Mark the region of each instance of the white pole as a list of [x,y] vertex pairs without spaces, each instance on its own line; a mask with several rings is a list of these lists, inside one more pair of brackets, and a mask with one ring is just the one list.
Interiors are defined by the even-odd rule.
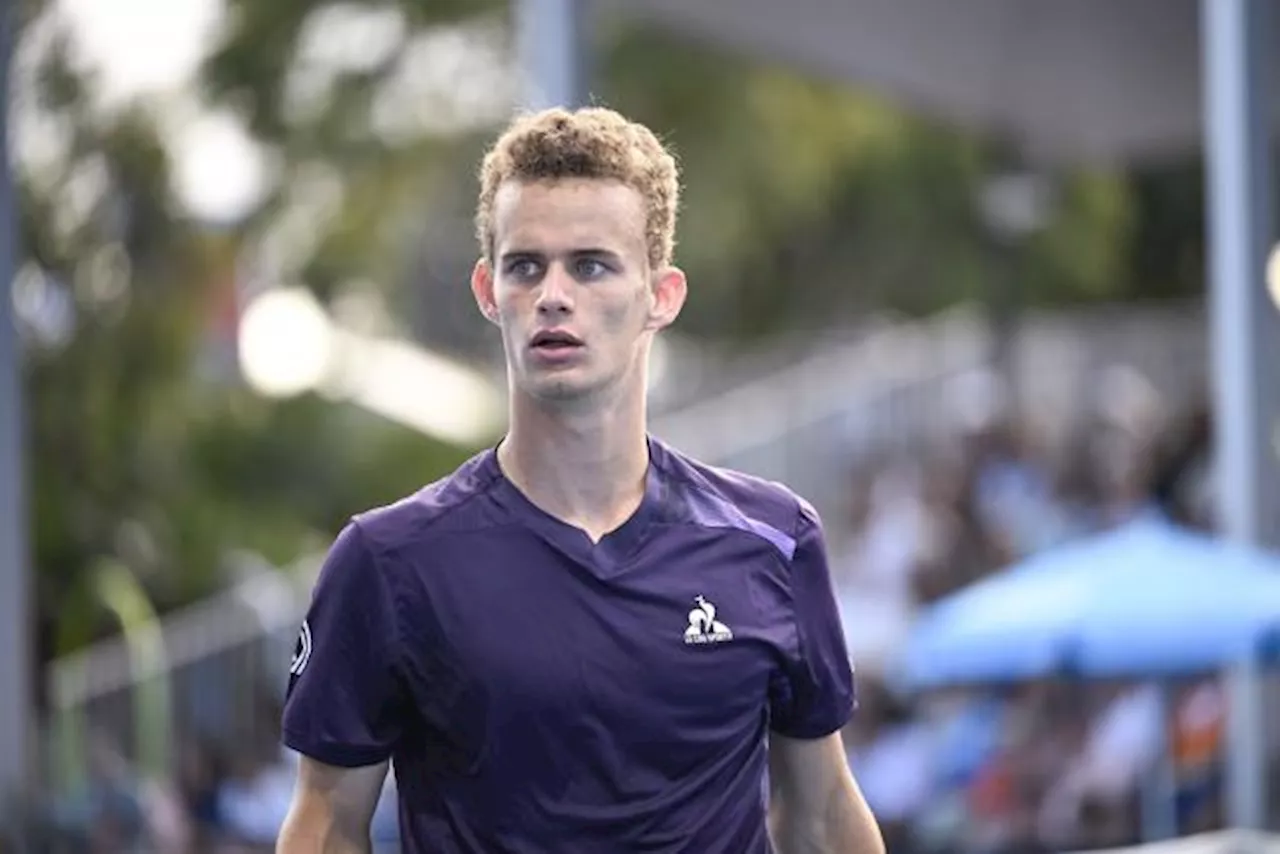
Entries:
[[582,62],[584,55],[582,38],[583,12],[581,0],[517,0],[515,9],[516,41],[524,81],[521,107],[532,111],[554,106],[579,107],[585,99]]
[[[1273,373],[1280,360],[1280,323],[1265,286],[1266,262],[1272,240],[1272,173],[1270,161],[1266,53],[1273,30],[1268,19],[1268,0],[1202,0],[1202,58],[1204,75],[1210,307],[1214,386],[1218,519],[1223,535],[1234,541],[1275,547],[1280,539],[1280,470],[1271,438],[1280,424],[1280,386]],[[1262,828],[1265,779],[1256,710],[1232,702],[1230,817],[1236,827]],[[1251,692],[1242,689],[1233,699],[1248,697]]]
[[1219,519],[1223,533],[1233,541],[1280,546],[1276,512],[1280,507],[1280,472],[1270,435],[1277,426],[1276,357],[1280,355],[1280,324],[1266,288],[1265,270],[1272,239],[1272,179],[1264,92],[1267,80],[1265,49],[1271,30],[1265,20],[1268,0],[1202,0],[1209,261],[1209,296],[1216,419]]

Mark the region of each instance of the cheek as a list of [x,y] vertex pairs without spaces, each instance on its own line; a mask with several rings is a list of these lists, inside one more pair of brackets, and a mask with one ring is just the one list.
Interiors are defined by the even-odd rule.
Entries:
[[504,325],[513,321],[522,314],[520,292],[509,288],[495,289],[494,298],[494,304],[498,318]]
[[611,332],[617,332],[622,331],[633,325],[632,318],[634,313],[625,306],[615,306],[605,310],[602,316],[602,320],[606,328]]
[[514,302],[510,300],[500,300],[495,303],[496,312],[493,318],[493,323],[497,328],[505,347],[510,348],[516,346],[517,342],[523,340],[527,324],[522,318],[522,313]]
[[645,295],[641,294],[631,298],[618,301],[605,307],[602,311],[602,321],[610,331],[641,330],[649,316],[649,305]]

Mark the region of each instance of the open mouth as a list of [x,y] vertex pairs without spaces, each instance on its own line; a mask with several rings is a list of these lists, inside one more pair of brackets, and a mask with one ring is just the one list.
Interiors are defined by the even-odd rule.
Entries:
[[564,352],[582,347],[584,342],[567,332],[551,330],[537,333],[533,338],[530,345],[533,349],[549,353]]

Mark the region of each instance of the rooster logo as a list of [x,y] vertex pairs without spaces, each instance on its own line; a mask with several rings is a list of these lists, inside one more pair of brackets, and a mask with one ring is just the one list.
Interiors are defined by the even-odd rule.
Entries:
[[717,610],[715,605],[700,595],[695,598],[696,607],[688,613],[689,624],[684,635],[685,642],[689,644],[701,644],[731,640],[733,636],[731,629],[724,623],[716,619]]

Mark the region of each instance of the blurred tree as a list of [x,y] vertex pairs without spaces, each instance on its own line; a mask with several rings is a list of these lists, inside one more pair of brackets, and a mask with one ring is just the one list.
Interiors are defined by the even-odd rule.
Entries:
[[[983,296],[1001,274],[1002,258],[978,203],[985,184],[1002,162],[997,145],[935,124],[839,82],[806,78],[786,69],[748,62],[670,34],[627,25],[618,29],[606,48],[602,92],[669,134],[680,152],[688,184],[682,259],[695,283],[693,314],[700,327],[750,338],[790,326],[814,327],[851,322],[868,311],[890,309],[918,315]],[[1081,173],[1047,175],[1057,189],[1042,232],[1028,239],[1016,276],[1024,301],[1038,303],[1108,298],[1126,286],[1131,214],[1125,176]]]
[[1175,297],[1202,293],[1204,289],[1206,257],[1205,240],[1205,180],[1201,158],[1188,157],[1170,163],[1134,170],[1128,179],[1133,209],[1134,237],[1129,247],[1129,275],[1118,296],[1122,298]]
[[[472,258],[457,251],[462,240],[470,249],[470,220],[458,185],[472,174],[470,131],[496,123],[514,93],[502,27],[505,4],[491,0],[406,0],[394,3],[230,0],[230,25],[203,69],[206,95],[212,103],[234,107],[257,138],[278,156],[279,174],[274,193],[245,229],[249,262],[264,279],[302,281],[333,304],[352,292],[392,303],[381,319],[383,325],[473,357],[486,353],[487,340],[476,341],[475,325],[457,322],[475,317],[464,279]],[[307,221],[307,238],[298,241],[287,225],[300,216]]]
[[24,22],[16,96],[21,259],[13,293],[25,358],[41,655],[47,658],[115,628],[97,602],[93,573],[102,562],[117,559],[137,574],[162,609],[183,603],[226,583],[228,554],[248,548],[282,564],[324,544],[351,512],[405,495],[459,462],[467,451],[441,445],[354,411],[309,397],[281,403],[259,399],[210,369],[210,331],[240,251],[237,232],[211,232],[185,218],[172,199],[169,159],[152,113],[142,103],[109,113],[99,108],[93,78],[73,64],[66,34],[42,4],[29,4]]

